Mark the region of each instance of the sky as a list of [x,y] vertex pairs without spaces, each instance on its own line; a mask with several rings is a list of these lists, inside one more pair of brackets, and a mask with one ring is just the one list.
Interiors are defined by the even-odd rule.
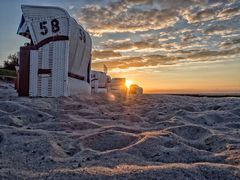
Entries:
[[26,41],[23,37],[16,35],[16,31],[21,18],[21,4],[42,5],[50,5],[63,7],[90,33],[93,41],[92,60],[92,69],[99,70],[103,70],[103,64],[107,65],[109,74],[113,77],[125,77],[144,88],[144,92],[151,93],[171,92],[175,93],[180,92],[240,92],[240,0],[111,0],[113,1],[105,0],[48,0],[0,0],[0,16],[1,30],[0,37],[0,64],[5,60],[8,54],[12,54],[18,51],[19,47]]

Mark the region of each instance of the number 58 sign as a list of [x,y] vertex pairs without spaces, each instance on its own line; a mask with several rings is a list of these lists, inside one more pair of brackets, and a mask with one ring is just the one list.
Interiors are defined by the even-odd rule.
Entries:
[[34,35],[33,39],[34,43],[38,43],[43,40],[50,37],[59,35],[64,36],[68,36],[69,28],[69,26],[67,18],[53,18],[51,19],[44,19],[37,21],[32,21],[31,26],[33,31],[32,34]]
[[[69,23],[67,18],[55,18],[51,19],[45,19],[38,21],[33,21],[32,24],[34,37],[33,38],[34,43],[38,43],[43,40],[50,37],[59,35],[64,36],[69,36],[70,26],[69,28]],[[85,32],[82,28],[78,27],[80,28],[75,30],[79,32],[77,34],[73,33],[73,36],[77,38],[79,38],[82,43],[86,43],[86,36]],[[75,32],[76,31],[72,31],[70,32]]]
[[[41,30],[40,33],[41,35],[45,35],[48,34],[49,30],[48,21],[43,21],[39,23],[39,26]],[[50,29],[52,33],[58,33],[56,32],[60,31],[59,21],[56,19],[52,19],[50,23],[51,27]]]

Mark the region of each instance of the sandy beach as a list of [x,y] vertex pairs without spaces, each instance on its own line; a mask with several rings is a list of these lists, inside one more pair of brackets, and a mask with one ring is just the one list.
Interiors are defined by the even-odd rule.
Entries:
[[18,97],[12,84],[0,82],[0,179],[202,179],[234,179],[240,179],[240,98],[234,97],[225,97],[217,98],[161,95],[143,95],[139,97],[130,97],[126,99],[117,98],[112,95],[94,95],[90,97],[78,96],[63,98],[32,98]]

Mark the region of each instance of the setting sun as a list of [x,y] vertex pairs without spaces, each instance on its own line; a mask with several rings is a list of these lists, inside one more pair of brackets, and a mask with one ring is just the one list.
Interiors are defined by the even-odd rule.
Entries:
[[126,81],[126,86],[129,90],[131,84],[133,84],[133,81],[128,79]]

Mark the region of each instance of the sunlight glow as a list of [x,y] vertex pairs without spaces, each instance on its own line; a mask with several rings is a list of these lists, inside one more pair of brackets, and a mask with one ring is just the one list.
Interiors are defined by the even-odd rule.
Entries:
[[133,81],[128,79],[126,81],[126,87],[129,89],[131,85],[132,83],[133,85]]

